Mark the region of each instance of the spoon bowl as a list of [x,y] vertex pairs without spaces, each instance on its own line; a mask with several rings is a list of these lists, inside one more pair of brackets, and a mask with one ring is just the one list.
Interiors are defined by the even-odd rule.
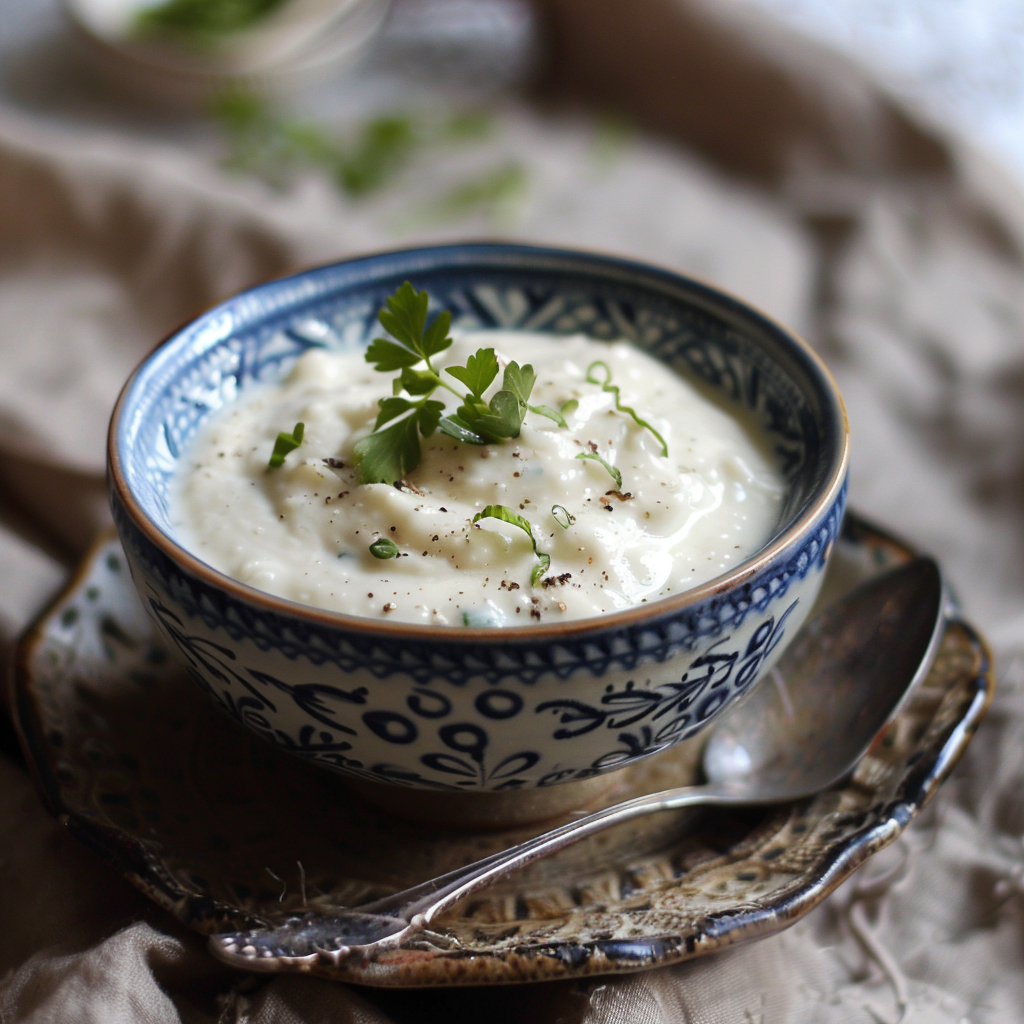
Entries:
[[703,770],[709,784],[740,789],[748,802],[793,800],[827,788],[847,775],[889,724],[933,661],[942,632],[943,584],[937,564],[930,558],[918,558],[867,583],[808,622],[766,680],[713,731],[703,752]]
[[333,915],[309,913],[289,919],[281,927],[211,936],[211,950],[222,960],[248,970],[305,970],[397,946],[463,897],[515,869],[605,829],[646,814],[701,805],[755,805],[790,801],[814,795],[848,775],[889,725],[916,684],[928,673],[941,639],[947,597],[935,561],[919,557],[859,587],[814,618],[788,648],[771,677],[714,729],[702,759],[707,783],[649,794],[603,809],[403,892]]

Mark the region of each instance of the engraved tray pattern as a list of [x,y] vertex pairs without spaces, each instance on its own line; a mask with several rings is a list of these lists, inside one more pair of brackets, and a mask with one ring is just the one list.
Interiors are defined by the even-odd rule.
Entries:
[[[132,587],[118,542],[110,536],[99,543],[71,583],[20,642],[15,677],[16,714],[23,744],[46,803],[76,836],[180,921],[202,933],[281,925],[289,917],[364,903],[526,838],[531,828],[467,835],[397,821],[349,793],[341,778],[272,748],[214,710],[157,641]],[[400,949],[313,972],[355,983],[396,986],[503,983],[636,970],[674,962],[783,929],[814,907],[870,855],[892,841],[936,791],[959,757],[991,701],[993,680],[987,647],[969,623],[950,618],[936,664],[889,730],[845,785],[809,800],[769,810],[695,812],[651,816],[592,838],[464,901]],[[826,586],[834,595],[878,570],[911,557],[909,549],[850,513]],[[695,777],[701,738],[625,769],[604,803],[683,783]]]

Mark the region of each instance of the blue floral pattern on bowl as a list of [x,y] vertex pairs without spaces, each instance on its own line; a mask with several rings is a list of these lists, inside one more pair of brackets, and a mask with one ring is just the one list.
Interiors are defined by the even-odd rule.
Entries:
[[[478,791],[529,788],[589,778],[693,736],[758,681],[809,612],[845,510],[846,437],[841,402],[815,358],[785,331],[734,299],[678,276],[622,260],[517,246],[467,245],[386,254],[317,269],[245,292],[193,322],[150,357],[126,388],[115,414],[111,453],[112,505],[136,584],[153,619],[197,680],[228,713],[285,749],[362,778],[406,786]],[[778,533],[761,553],[727,576],[689,593],[596,620],[507,630],[431,628],[364,620],[305,608],[229,581],[176,547],[168,515],[168,488],[178,460],[204,419],[253,383],[279,379],[310,346],[357,350],[372,340],[383,299],[408,278],[465,328],[516,328],[553,334],[629,339],[674,369],[695,375],[753,412],[771,438],[791,491]]]

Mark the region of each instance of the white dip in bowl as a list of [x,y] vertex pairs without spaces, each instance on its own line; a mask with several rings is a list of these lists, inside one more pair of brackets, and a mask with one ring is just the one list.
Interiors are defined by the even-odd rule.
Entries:
[[[494,348],[500,367],[512,360],[532,365],[538,375],[529,404],[564,411],[564,424],[530,411],[517,438],[481,445],[461,443],[438,431],[422,441],[422,461],[403,481],[363,484],[353,447],[373,429],[380,399],[390,393],[392,379],[367,364],[363,352],[308,351],[281,384],[256,386],[209,418],[179,463],[171,495],[171,521],[183,545],[215,569],[270,594],[331,611],[440,626],[507,626],[600,616],[687,590],[730,571],[769,541],[778,524],[787,490],[769,441],[749,410],[672,371],[630,343],[507,331],[459,332],[435,366],[461,366],[480,348]],[[267,466],[277,435],[303,423],[303,441],[275,469]],[[478,514],[493,505],[503,505],[530,524],[534,543],[522,526]],[[440,387],[431,397],[445,401],[448,415],[460,401]],[[638,423],[622,406],[632,408],[654,431]],[[500,389],[501,372],[483,397]]]

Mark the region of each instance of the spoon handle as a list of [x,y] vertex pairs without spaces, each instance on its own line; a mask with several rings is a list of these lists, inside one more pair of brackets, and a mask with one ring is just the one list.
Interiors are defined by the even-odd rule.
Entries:
[[464,897],[535,860],[551,855],[598,832],[647,814],[706,804],[752,803],[751,795],[725,786],[708,784],[683,787],[644,795],[610,806],[564,824],[523,842],[411,888],[357,908],[359,911],[399,917],[411,922],[417,917],[423,926]]
[[412,934],[424,930],[435,917],[469,894],[536,859],[545,857],[596,833],[647,814],[705,804],[754,804],[768,801],[727,784],[689,786],[648,794],[614,805],[562,825],[526,841],[388,897],[328,916],[312,912],[286,922],[281,928],[211,936],[211,949],[220,959],[255,970],[276,970],[284,966],[301,967],[317,961],[336,964],[352,956],[365,957],[376,951],[397,946]]

